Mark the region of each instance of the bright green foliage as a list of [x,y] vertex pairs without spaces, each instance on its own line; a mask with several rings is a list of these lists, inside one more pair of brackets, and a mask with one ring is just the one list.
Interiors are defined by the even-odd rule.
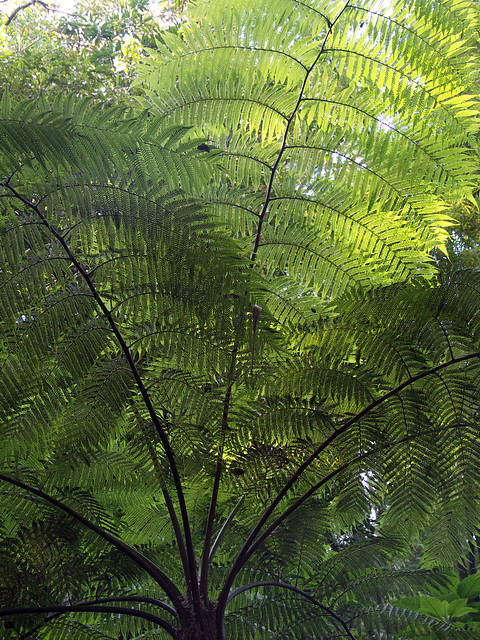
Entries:
[[198,125],[194,132],[205,135],[214,148],[222,149],[228,191],[224,180],[203,195],[231,231],[242,236],[245,247],[272,277],[288,273],[303,292],[313,290],[324,300],[352,285],[370,286],[401,280],[413,275],[431,277],[433,268],[428,256],[433,248],[444,245],[446,219],[439,193],[455,198],[461,193],[468,170],[463,144],[477,125],[472,122],[477,103],[466,95],[461,72],[468,68],[469,47],[458,38],[458,31],[476,23],[476,10],[467,3],[447,3],[458,10],[451,13],[440,3],[397,4],[396,9],[375,12],[373,3],[330,2],[325,0],[313,3],[282,1],[263,3],[234,2],[214,8],[202,2],[192,15],[199,21],[186,24],[178,35],[170,34],[140,71],[140,78],[154,106],[173,123]]
[[[439,638],[453,628],[457,639],[472,637],[431,612],[388,605],[393,599],[449,588],[443,573],[432,570],[459,560],[480,522],[478,403],[480,356],[480,273],[463,271],[436,275],[430,253],[444,244],[449,222],[442,213],[445,198],[469,194],[473,165],[466,146],[475,130],[476,102],[466,96],[470,34],[477,15],[468,2],[401,4],[383,13],[370,2],[291,2],[244,3],[236,8],[203,5],[186,21],[179,36],[169,35],[144,70],[146,111],[90,107],[86,101],[12,103],[5,93],[0,104],[0,257],[0,401],[3,564],[0,618],[4,638],[15,639],[30,631],[38,639],[174,637],[178,640],[345,638],[401,638],[428,628]],[[425,537],[424,570],[396,570],[394,560],[419,535]],[[356,544],[344,543],[374,513],[377,526]]]
[[[472,574],[461,580],[455,575],[451,576],[449,581],[441,588],[433,589],[434,596],[419,596],[412,598],[404,598],[398,604],[402,607],[415,610],[422,614],[438,620],[449,625],[451,634],[453,629],[463,630],[469,633],[471,637],[477,637],[480,633],[480,604],[477,599],[480,594],[480,574]],[[427,626],[410,631],[409,637],[417,638],[425,640],[434,640],[438,637]],[[443,638],[449,638],[448,632],[439,635]]]
[[[52,98],[60,94],[79,98],[87,96],[114,104],[132,102],[130,86],[139,57],[144,56],[144,46],[155,46],[155,38],[161,39],[161,35],[166,26],[163,20],[149,10],[146,0],[98,0],[94,2],[78,2],[65,13],[50,3],[50,11],[40,4],[26,6],[25,2],[9,2],[0,5],[6,18],[0,17],[0,74],[2,78],[2,89],[7,89],[14,96],[34,98],[46,94]],[[8,24],[7,21],[18,7],[23,7]]]
[[[452,235],[447,244],[448,255],[438,255],[439,262],[446,264],[453,261],[460,265],[469,267],[476,266],[480,263],[480,229],[478,211],[478,207],[474,201],[464,199],[454,203],[450,213],[458,223],[452,230]],[[474,197],[478,199],[478,191]]]

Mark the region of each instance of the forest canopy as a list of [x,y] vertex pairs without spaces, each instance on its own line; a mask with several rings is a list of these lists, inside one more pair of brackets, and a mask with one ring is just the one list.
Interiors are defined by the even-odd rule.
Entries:
[[[478,5],[468,0],[374,2],[370,0],[232,0],[163,7],[161,15],[143,2],[110,1],[91,7],[80,3],[70,15],[47,14],[43,3],[9,6],[0,36],[0,64],[5,80],[0,101],[0,485],[3,518],[0,524],[0,630],[5,640],[144,639],[209,640],[404,639],[435,640],[480,638],[479,489],[480,272],[452,253],[478,225]],[[455,220],[457,212],[471,219],[471,228]]]

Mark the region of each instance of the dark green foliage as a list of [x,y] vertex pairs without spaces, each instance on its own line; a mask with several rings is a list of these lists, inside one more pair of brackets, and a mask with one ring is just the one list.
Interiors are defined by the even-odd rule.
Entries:
[[[474,270],[437,273],[430,255],[446,238],[443,197],[470,193],[472,160],[463,146],[474,130],[475,102],[465,97],[459,53],[469,52],[454,30],[475,18],[468,3],[397,5],[394,17],[375,12],[371,3],[325,2],[310,6],[281,1],[269,6],[268,19],[253,5],[205,18],[203,5],[177,38],[167,40],[143,77],[150,84],[148,110],[103,109],[79,100],[12,104],[5,93],[0,106],[0,203],[2,207],[0,287],[0,417],[4,439],[0,450],[4,573],[0,619],[7,640],[32,634],[40,639],[170,637],[183,640],[422,637],[426,627],[439,639],[452,630],[450,622],[393,601],[449,587],[442,569],[461,559],[480,524],[478,402],[480,358],[480,274]],[[395,563],[419,537],[424,545],[424,569],[411,571]],[[432,50],[444,54],[438,68],[432,65]]]

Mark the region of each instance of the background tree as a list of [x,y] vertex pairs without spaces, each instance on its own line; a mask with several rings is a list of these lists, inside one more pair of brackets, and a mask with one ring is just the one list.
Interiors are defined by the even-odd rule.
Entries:
[[[1,450],[7,584],[26,584],[7,598],[0,613],[5,637],[90,637],[152,634],[180,639],[343,637],[401,637],[403,633],[450,632],[450,622],[385,605],[390,599],[449,584],[444,574],[426,569],[450,564],[463,555],[478,525],[478,273],[438,274],[430,252],[444,246],[450,220],[441,213],[447,199],[471,193],[475,166],[466,146],[477,129],[475,100],[466,95],[474,7],[465,2],[399,4],[384,13],[370,3],[283,3],[197,8],[177,34],[166,34],[138,79],[148,110],[100,109],[78,99],[12,104],[6,93],[1,101],[2,257],[0,300],[2,319],[1,411],[5,440]],[[52,579],[41,594],[11,573],[23,549],[34,542],[45,556],[40,580]],[[394,558],[422,533],[425,537],[424,571],[396,570]],[[346,543],[374,511],[380,526],[352,545]],[[75,520],[75,538],[57,532],[62,517]],[[34,558],[25,557],[23,576],[36,571]],[[469,629],[455,628],[456,637],[471,637]]]
[[95,3],[78,2],[65,12],[52,3],[31,4],[10,2],[0,5],[5,18],[0,29],[0,71],[4,80],[2,87],[13,95],[36,98],[46,93],[52,98],[58,94],[88,97],[112,104],[132,102],[130,86],[138,60],[144,53],[144,47],[155,47],[155,39],[162,39],[162,32],[166,29],[175,30],[174,21],[175,12],[162,6],[154,13],[150,11],[148,0],[103,0]]

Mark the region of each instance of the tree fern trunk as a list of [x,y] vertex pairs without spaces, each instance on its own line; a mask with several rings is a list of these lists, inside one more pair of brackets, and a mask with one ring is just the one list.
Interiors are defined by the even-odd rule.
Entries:
[[175,637],[176,640],[225,640],[223,629],[223,616],[221,619],[217,616],[216,605],[208,605],[202,609],[201,615],[192,614],[187,622],[179,628]]

